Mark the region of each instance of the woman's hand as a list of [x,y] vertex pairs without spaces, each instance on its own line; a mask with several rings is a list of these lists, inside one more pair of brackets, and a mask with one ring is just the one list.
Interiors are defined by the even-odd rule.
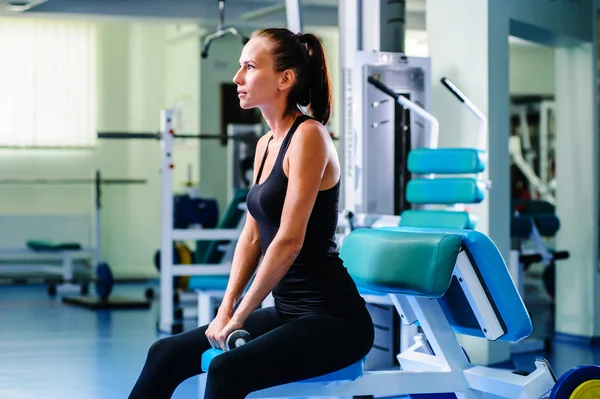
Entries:
[[211,322],[205,334],[213,347],[219,349],[226,350],[226,338],[234,331],[242,328],[243,324],[230,316],[218,314],[216,318]]

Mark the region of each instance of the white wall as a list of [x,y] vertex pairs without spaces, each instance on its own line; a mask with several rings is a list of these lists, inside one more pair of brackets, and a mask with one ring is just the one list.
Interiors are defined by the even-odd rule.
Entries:
[[514,42],[509,45],[509,56],[510,92],[511,96],[518,95],[536,95],[551,96],[555,94],[555,48],[532,44]]

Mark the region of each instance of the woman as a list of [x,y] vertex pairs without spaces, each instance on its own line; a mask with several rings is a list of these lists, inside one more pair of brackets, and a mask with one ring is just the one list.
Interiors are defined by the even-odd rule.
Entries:
[[[188,378],[201,373],[201,354],[212,347],[225,349],[225,340],[233,330],[244,329],[254,338],[248,343],[218,356],[210,364],[204,399],[241,399],[253,391],[318,376],[344,368],[360,360],[371,350],[374,337],[373,325],[364,301],[338,255],[335,239],[341,174],[336,149],[324,126],[331,115],[332,93],[324,51],[319,40],[312,34],[294,34],[286,29],[266,29],[255,32],[242,51],[239,70],[234,77],[242,108],[259,108],[271,130],[259,140],[255,156],[254,183],[247,198],[248,216],[235,250],[229,282],[217,316],[209,325],[160,340],[151,347],[143,370],[129,398],[170,398],[178,385]],[[271,291],[275,300],[275,307],[257,309]],[[242,294],[256,271],[255,279],[242,299]],[[297,105],[309,108],[311,116],[304,115]]]

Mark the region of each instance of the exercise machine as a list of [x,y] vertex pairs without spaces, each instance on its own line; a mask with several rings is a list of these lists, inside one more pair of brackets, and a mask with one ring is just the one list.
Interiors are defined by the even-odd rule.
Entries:
[[[163,109],[160,115],[160,129],[156,132],[98,132],[98,139],[122,139],[157,140],[161,147],[161,236],[160,259],[160,314],[157,329],[161,332],[172,334],[183,331],[183,321],[175,317],[173,278],[184,276],[189,277],[189,290],[191,295],[179,294],[179,301],[185,302],[189,300],[188,296],[195,296],[199,304],[198,319],[212,312],[203,310],[213,308],[210,304],[224,292],[230,271],[233,250],[245,221],[245,200],[248,189],[244,187],[244,176],[248,175],[247,162],[243,162],[249,150],[255,146],[258,139],[259,127],[253,125],[247,128],[230,126],[227,135],[211,134],[176,133],[174,127],[174,119],[177,113],[177,109]],[[229,146],[235,146],[227,151],[231,162],[228,181],[232,183],[232,198],[226,211],[215,228],[206,228],[202,226],[191,226],[187,228],[175,228],[173,217],[173,169],[175,165],[173,159],[174,145],[175,139],[210,140],[226,140]],[[196,250],[193,263],[175,264],[173,254],[173,244],[178,242],[189,242],[204,243],[202,251]],[[240,156],[237,162],[235,156]]]
[[[232,26],[226,27],[225,24],[225,0],[218,0],[219,14],[219,18],[217,26],[217,30],[207,35],[204,39],[201,52],[201,56],[203,59],[208,58],[210,46],[212,42],[221,38],[231,35],[240,39],[242,45],[246,44],[249,40],[249,38],[241,33],[238,29]],[[170,41],[171,45],[195,37],[203,36],[205,33],[203,29],[199,29],[185,34],[184,34]]]
[[[90,235],[90,246],[74,240],[64,241],[56,241],[49,237],[36,237],[26,240],[24,248],[0,248],[0,257],[3,262],[10,256],[28,260],[26,264],[21,264],[13,266],[7,265],[0,266],[0,270],[18,272],[31,271],[60,276],[61,283],[50,282],[48,288],[49,295],[61,294],[63,303],[95,308],[100,307],[104,309],[118,307],[149,307],[144,301],[127,301],[114,298],[108,299],[114,283],[108,264],[101,259],[101,236],[102,186],[138,185],[147,183],[144,179],[116,178],[106,178],[102,177],[100,170],[96,170],[91,178],[74,178],[56,179],[52,178],[18,179],[0,179],[0,184],[7,185],[80,185],[92,187],[92,207],[89,219]],[[78,261],[87,261],[90,266],[82,268],[90,271],[90,276],[80,281],[75,280],[75,273],[79,268]],[[95,296],[88,296],[90,282],[94,283]],[[60,259],[60,266],[54,266],[49,263],[56,258]],[[82,295],[73,297],[68,295],[78,291]],[[44,223],[45,217],[40,215],[40,220],[34,223]],[[12,226],[18,230],[20,226]]]
[[[423,333],[415,337],[414,344],[397,355],[400,366],[392,370],[378,371],[364,371],[364,359],[341,370],[309,379],[253,392],[247,397],[258,398],[335,396],[350,396],[357,398],[393,397],[402,395],[456,393],[462,398],[480,398],[484,395],[512,399],[536,399],[548,394],[550,399],[568,398],[576,390],[584,390],[589,381],[600,378],[600,366],[585,366],[573,369],[558,380],[546,359],[536,358],[533,372],[518,374],[508,370],[472,365],[455,335],[461,334],[497,341],[518,342],[532,333],[532,326],[526,309],[501,255],[493,242],[484,234],[471,230],[395,227],[374,229],[357,229],[349,234],[341,250],[341,255],[351,275],[358,285],[388,294],[404,326],[419,323]],[[210,349],[199,360],[205,373],[200,375],[200,397],[203,397],[212,359],[223,354],[222,350]]]
[[[555,196],[556,182],[554,175],[554,163],[556,142],[554,125],[555,113],[555,102],[547,99],[537,99],[528,101],[518,101],[511,106],[512,118],[518,121],[515,125],[517,132],[510,136],[509,149],[511,156],[511,160],[527,180],[529,188],[529,196],[534,199],[539,198],[547,201],[554,205],[556,204]],[[538,122],[533,135],[532,128],[529,122],[530,117]]]

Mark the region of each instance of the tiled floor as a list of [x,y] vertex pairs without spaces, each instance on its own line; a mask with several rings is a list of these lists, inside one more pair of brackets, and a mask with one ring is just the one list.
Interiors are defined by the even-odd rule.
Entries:
[[[149,310],[107,311],[93,311],[62,305],[60,301],[48,299],[44,286],[0,286],[0,399],[114,399],[126,398],[139,373],[149,347],[158,337],[156,332],[157,306]],[[582,364],[600,364],[600,350],[557,343],[551,353],[545,354],[559,376],[570,368]],[[189,399],[198,397],[197,378],[192,378],[180,386],[173,399]],[[115,294],[124,296],[142,298],[145,285],[116,287]],[[515,358],[518,368],[529,370],[533,367],[534,354]]]

